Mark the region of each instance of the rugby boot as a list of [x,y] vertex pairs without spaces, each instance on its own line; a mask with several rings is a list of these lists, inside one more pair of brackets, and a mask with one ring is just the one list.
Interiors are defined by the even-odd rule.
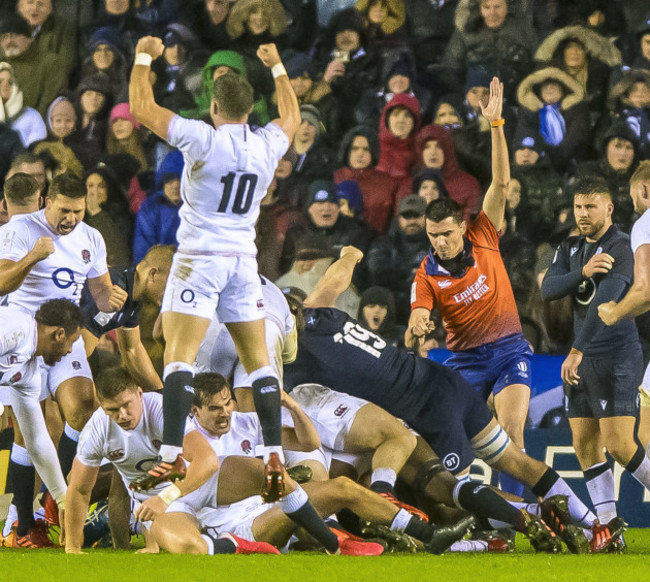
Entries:
[[59,511],[56,502],[47,489],[46,489],[41,497],[39,502],[44,510],[44,518],[47,523],[52,526],[60,526],[59,515]]
[[265,542],[250,541],[242,538],[231,533],[225,533],[220,535],[218,539],[229,539],[236,547],[236,554],[274,554],[278,555],[281,553],[277,548],[270,544]]
[[522,509],[521,511],[523,516],[524,526],[524,533],[528,538],[532,546],[536,552],[553,553],[561,553],[561,541],[557,536],[546,524],[542,519]]
[[129,488],[135,491],[146,491],[151,489],[161,483],[169,481],[172,482],[184,479],[187,469],[182,454],[179,454],[174,462],[170,463],[159,459],[154,466],[149,469],[146,475],[129,485]]
[[616,554],[623,554],[627,552],[627,545],[622,534],[619,538],[615,539],[613,543],[607,548],[606,552]]
[[476,525],[476,518],[473,516],[467,516],[452,525],[438,526],[431,526],[432,530],[432,536],[430,541],[425,545],[425,549],[430,553],[435,554],[441,554],[447,550],[455,542],[461,540],[464,536],[472,531]]
[[597,519],[592,528],[593,537],[590,543],[591,552],[595,553],[607,551],[623,533],[627,529],[627,525],[622,518],[616,517],[607,524],[603,526]]
[[265,466],[265,482],[263,490],[261,494],[263,499],[267,503],[271,503],[277,501],[284,496],[285,486],[283,472],[283,465],[277,452],[270,453],[268,461]]
[[287,469],[287,472],[292,479],[298,483],[301,484],[308,482],[311,480],[313,472],[311,468],[305,465],[296,465],[292,467]]
[[335,553],[326,552],[330,555],[364,556],[377,556],[383,554],[385,550],[384,546],[380,543],[363,540],[359,541],[351,539],[344,539],[339,542],[339,547]]
[[361,532],[365,539],[380,539],[387,542],[387,549],[388,553],[416,553],[418,550],[418,546],[415,540],[410,536],[404,532],[392,530],[387,526],[365,521],[361,523]]
[[405,503],[399,500],[392,494],[388,492],[382,492],[384,493],[379,493],[379,495],[389,501],[394,505],[400,508],[404,509],[409,513],[416,516],[422,520],[428,523],[429,521],[429,516],[423,511],[415,507]]
[[492,553],[502,553],[513,552],[515,548],[514,541],[515,539],[506,534],[502,534],[495,530],[493,531],[483,532],[482,534],[474,535],[472,539],[487,542],[487,552]]
[[49,525],[43,520],[36,520],[34,527],[28,530],[27,534],[20,536],[15,532],[14,532],[13,548],[27,548],[31,549],[48,548],[56,547],[49,537]]
[[572,521],[569,511],[567,496],[558,494],[545,499],[539,504],[541,512],[541,516],[543,520],[558,537],[564,542],[571,553],[577,554],[590,553],[591,549],[588,541],[582,529],[571,523]]

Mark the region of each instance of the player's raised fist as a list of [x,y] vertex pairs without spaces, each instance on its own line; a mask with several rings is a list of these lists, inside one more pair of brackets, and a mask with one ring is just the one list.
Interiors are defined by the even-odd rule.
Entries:
[[117,311],[122,308],[125,302],[128,297],[128,293],[123,289],[117,285],[113,285],[110,293],[108,301],[111,311]]
[[151,36],[146,36],[139,39],[136,46],[136,53],[145,53],[150,55],[155,60],[163,54],[164,50],[163,42],[160,38]]
[[266,67],[270,68],[279,63],[281,63],[281,59],[279,53],[275,44],[273,42],[268,44],[264,44],[259,46],[257,53],[257,55]]
[[40,261],[46,258],[54,252],[54,247],[52,239],[53,238],[46,236],[38,238],[30,252],[30,253],[36,261]]
[[341,250],[340,254],[340,258],[343,258],[347,256],[351,256],[356,258],[357,263],[363,259],[364,253],[356,247],[352,246],[344,246]]

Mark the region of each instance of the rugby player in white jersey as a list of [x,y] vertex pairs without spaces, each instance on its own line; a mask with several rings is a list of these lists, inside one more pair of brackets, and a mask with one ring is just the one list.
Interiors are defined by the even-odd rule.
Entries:
[[[163,430],[162,399],[158,393],[143,393],[125,369],[107,369],[97,379],[97,392],[101,407],[93,415],[82,432],[77,455],[73,465],[66,501],[65,528],[66,553],[80,553],[83,540],[83,527],[90,497],[103,458],[109,459],[119,471],[135,502],[135,515],[152,535],[151,550],[158,542],[164,548],[176,553],[233,553],[237,550],[278,553],[268,546],[230,536],[224,541],[208,534],[201,536],[198,527],[202,522],[205,508],[216,509],[218,496],[224,497],[226,502],[234,503],[260,491],[265,474],[264,463],[257,459],[234,459],[219,471],[219,459],[202,432],[191,428],[185,434],[183,445],[184,455],[190,463],[184,480],[174,484],[162,483],[147,491],[138,490],[138,480],[157,459]],[[374,555],[383,551],[383,547],[376,544],[346,540],[340,541],[315,512],[303,490],[284,473],[288,493],[278,503],[282,512],[297,524],[304,527],[331,552],[358,555]],[[171,530],[174,534],[172,541],[157,534],[156,529]],[[220,472],[224,474],[222,482],[228,490],[217,489]],[[466,528],[462,531],[445,532],[447,536],[463,534]],[[314,520],[305,519],[305,513],[313,513]]]
[[[66,486],[53,444],[49,436],[39,403],[41,390],[41,378],[40,359],[50,366],[59,361],[71,352],[73,344],[80,336],[81,314],[77,306],[67,300],[55,299],[44,302],[34,315],[15,307],[0,306],[0,319],[3,323],[0,335],[0,392],[9,397],[13,412],[22,431],[27,454],[31,457],[43,481],[58,505],[60,514],[64,509]],[[42,547],[44,534],[31,523],[26,532],[14,537],[16,547]],[[29,516],[32,520],[31,505],[33,498],[33,482],[30,491],[16,490],[14,494],[26,496],[30,505]]]
[[[227,380],[215,372],[196,375],[193,415],[186,428],[187,433],[194,430],[203,434],[219,457],[221,472],[217,485],[218,510],[206,513],[203,520],[206,526],[219,532],[230,531],[242,538],[252,541],[266,541],[277,547],[285,546],[296,527],[286,516],[295,520],[295,512],[287,512],[283,504],[290,504],[306,492],[319,513],[325,517],[346,508],[355,512],[363,519],[387,526],[396,531],[404,531],[421,540],[430,552],[441,553],[466,532],[474,520],[466,518],[452,527],[436,528],[400,509],[381,497],[345,478],[304,484],[304,492],[299,486],[276,507],[268,509],[255,486],[261,475],[261,462],[253,458],[262,443],[260,422],[255,414],[237,412]],[[308,450],[318,443],[318,436],[310,420],[289,395],[283,393],[283,404],[291,415],[294,427],[283,427],[283,438],[286,450]],[[354,555],[373,555],[381,552],[381,547],[363,542],[354,543],[347,533],[337,529],[331,533],[332,538],[339,537],[340,553]],[[161,521],[158,525],[158,538],[168,549],[178,537],[176,530]],[[246,488],[250,497],[242,500]]]
[[[613,301],[599,305],[598,310],[599,315],[606,325],[613,325],[627,317],[636,317],[650,310],[650,159],[641,162],[630,180],[630,195],[634,203],[635,211],[641,215],[632,228],[630,240],[634,257],[634,276],[633,283],[625,297],[618,303]],[[646,447],[650,440],[650,367],[648,365],[640,388],[640,413],[639,438]]]
[[[70,172],[58,176],[52,181],[45,208],[37,212],[17,215],[0,228],[0,294],[8,293],[7,302],[9,306],[21,309],[33,315],[43,301],[61,297],[78,304],[83,286],[86,282],[97,305],[102,311],[111,312],[121,309],[127,294],[119,287],[112,285],[106,263],[106,248],[101,234],[81,221],[84,215],[86,191],[84,183]],[[43,372],[44,398],[53,395],[66,422],[59,446],[59,457],[64,475],[69,472],[76,449],[78,435],[95,408],[92,378],[85,354],[83,339],[79,338],[74,344],[72,352],[53,365],[45,367]]]
[[182,444],[184,420],[192,405],[193,363],[216,308],[219,320],[226,324],[237,348],[239,358],[253,385],[255,406],[263,428],[265,446],[264,459],[267,469],[267,500],[278,499],[282,494],[282,457],[279,383],[270,362],[265,342],[264,303],[256,265],[255,227],[261,200],[273,178],[277,164],[288,148],[301,120],[298,102],[274,44],[260,45],[257,55],[273,74],[280,117],[262,128],[252,129],[246,124],[253,105],[253,88],[239,75],[225,74],[214,80],[210,112],[214,128],[201,121],[184,119],[155,103],[149,75],[151,62],[163,53],[163,43],[158,37],[144,37],[138,41],[129,90],[130,108],[137,120],[184,154],[185,166],[181,181],[180,226],[176,235],[179,244],[163,299],[162,324],[166,343],[163,374],[165,425],[161,458],[142,485],[152,486],[163,480],[182,478]]

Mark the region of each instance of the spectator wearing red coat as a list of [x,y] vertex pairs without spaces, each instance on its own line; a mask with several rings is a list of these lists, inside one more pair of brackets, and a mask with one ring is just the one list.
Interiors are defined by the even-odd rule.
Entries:
[[[451,133],[443,127],[435,125],[428,125],[421,129],[417,137],[417,144],[419,155],[419,169],[427,168],[441,171],[445,187],[450,197],[459,203],[464,209],[464,219],[469,221],[480,212],[483,193],[477,179],[460,169],[457,160]],[[410,182],[401,189],[398,196],[399,200],[411,193],[412,183]]]
[[396,197],[399,183],[389,175],[376,168],[379,161],[379,140],[376,132],[366,126],[357,126],[349,131],[343,138],[340,146],[338,163],[339,167],[334,173],[334,180],[338,184],[346,180],[351,180],[357,183],[362,193],[364,210],[363,215],[365,222],[375,230],[382,234],[387,231],[395,211],[396,203]]
[[380,157],[377,169],[387,173],[402,184],[412,182],[411,172],[417,161],[416,135],[419,129],[419,113],[420,107],[418,99],[413,95],[406,93],[401,93],[394,96],[384,107],[379,127]]

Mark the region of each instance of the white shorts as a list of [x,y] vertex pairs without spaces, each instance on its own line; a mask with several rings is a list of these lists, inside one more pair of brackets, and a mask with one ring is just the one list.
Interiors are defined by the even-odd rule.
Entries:
[[330,451],[321,446],[319,448],[309,452],[295,451],[284,449],[285,459],[285,467],[288,469],[305,463],[305,461],[317,461],[329,472],[332,457]]
[[41,379],[42,383],[40,400],[45,400],[51,396],[55,397],[58,387],[64,382],[72,378],[79,377],[87,378],[93,380],[91,371],[86,357],[84,340],[81,335],[78,340],[72,345],[72,351],[52,366],[48,366],[41,359]]
[[[198,350],[195,362],[196,372],[217,372],[229,380],[233,376],[232,388],[247,387],[253,386],[243,366],[239,361],[234,343],[225,325],[215,315]],[[270,363],[282,386],[283,368],[282,354],[285,340],[284,332],[272,321],[267,318],[265,324],[266,343],[269,354]]]
[[315,425],[321,439],[322,445],[336,451],[343,451],[346,438],[350,430],[358,411],[369,402],[346,394],[337,392],[318,384],[302,384],[294,388],[290,393],[291,397],[299,403],[303,410]]
[[357,453],[349,453],[341,451],[337,451],[325,450],[330,456],[331,461],[337,461],[345,463],[354,467],[359,478],[372,470],[372,459],[375,451],[368,451]]
[[224,323],[257,321],[264,318],[264,306],[261,283],[258,273],[256,258],[249,256],[240,257],[216,255],[212,256],[183,254],[178,251],[174,256],[172,266],[163,297],[161,312],[169,311],[208,319],[212,319],[215,310],[220,321]]

